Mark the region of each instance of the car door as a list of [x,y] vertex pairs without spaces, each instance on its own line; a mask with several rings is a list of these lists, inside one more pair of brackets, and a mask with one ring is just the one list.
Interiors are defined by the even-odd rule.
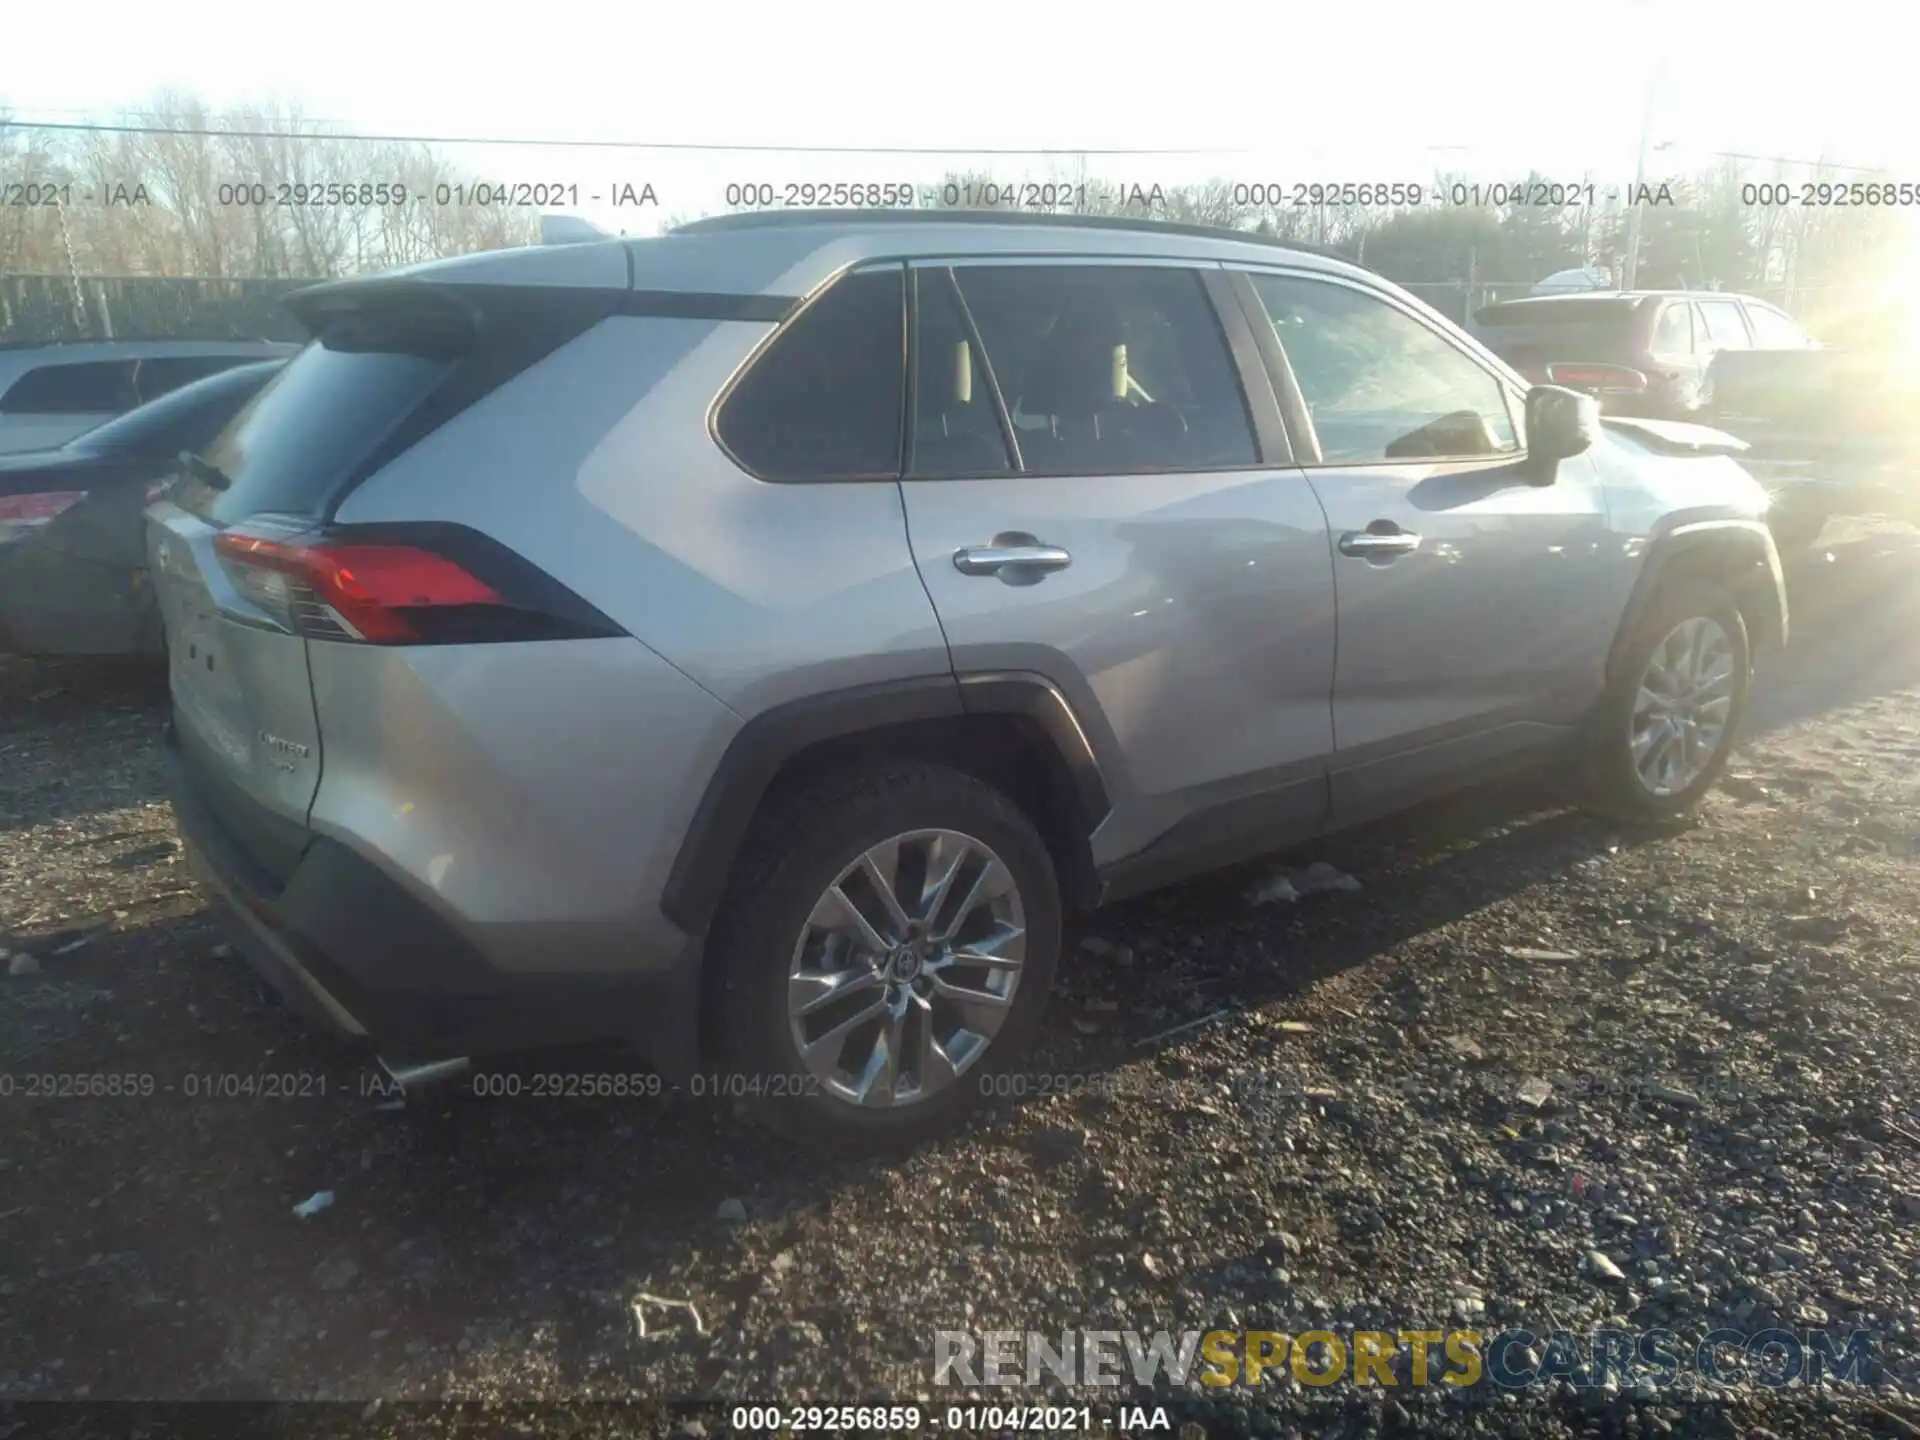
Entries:
[[1275,399],[1252,345],[1252,332],[1218,269],[1138,260],[924,262],[914,268],[913,421],[903,493],[914,554],[961,676],[1016,670],[1045,676],[1072,705],[1101,763],[1113,808],[1094,840],[1095,862],[1104,866],[1158,842],[1161,856],[1210,845],[1219,853],[1313,831],[1324,819],[1334,645],[1331,566],[1320,504],[1289,457]]
[[1249,271],[1239,283],[1273,330],[1270,357],[1299,458],[1329,519],[1340,626],[1333,706],[1336,755],[1330,784],[1333,821],[1353,822],[1501,768],[1557,739],[1598,695],[1613,623],[1612,568],[1602,492],[1587,456],[1561,464],[1555,484],[1530,484],[1517,417],[1520,398],[1503,376],[1432,316],[1382,289],[1326,274],[1278,269]]
[[1696,317],[1691,303],[1685,300],[1663,300],[1651,328],[1648,345],[1650,398],[1654,417],[1680,418],[1692,415],[1700,409],[1702,386],[1710,353],[1703,324]]

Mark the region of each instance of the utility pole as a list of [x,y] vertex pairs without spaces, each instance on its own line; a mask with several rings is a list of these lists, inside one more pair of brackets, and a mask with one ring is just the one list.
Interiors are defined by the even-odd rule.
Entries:
[[1656,101],[1664,71],[1665,51],[1655,53],[1645,99],[1631,206],[1628,219],[1627,247],[1620,288],[1631,291],[1635,286],[1641,234],[1643,205],[1639,197],[1644,184]]

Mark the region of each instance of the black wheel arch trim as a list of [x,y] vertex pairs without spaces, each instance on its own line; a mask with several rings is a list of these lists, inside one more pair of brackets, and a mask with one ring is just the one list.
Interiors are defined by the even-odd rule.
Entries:
[[1030,720],[1053,747],[1070,780],[1078,824],[1090,835],[1111,808],[1107,787],[1091,742],[1067,698],[1044,677],[1018,671],[910,678],[826,692],[776,706],[753,717],[737,732],[711,777],[681,843],[661,895],[661,912],[690,935],[705,935],[725,893],[735,861],[764,795],[788,760],[815,745],[899,725],[991,714],[1015,715]]
[[1034,722],[1045,735],[1064,764],[1073,788],[1078,818],[1090,836],[1111,810],[1111,800],[1102,768],[1093,745],[1072,706],[1060,690],[1043,676],[1024,672],[991,672],[961,675],[961,702],[969,714],[994,713],[1022,716]]
[[1621,620],[1607,663],[1607,675],[1614,678],[1637,626],[1669,575],[1703,561],[1730,582],[1750,623],[1758,621],[1758,633],[1751,638],[1755,649],[1783,648],[1790,634],[1787,595],[1779,554],[1765,522],[1743,518],[1714,518],[1682,523],[1656,536],[1650,543]]

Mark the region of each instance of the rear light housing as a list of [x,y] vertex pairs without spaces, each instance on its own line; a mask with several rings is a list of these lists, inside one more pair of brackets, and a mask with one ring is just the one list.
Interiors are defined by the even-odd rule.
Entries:
[[45,525],[87,497],[87,491],[54,491],[0,496],[0,543],[18,539]]
[[1648,389],[1648,378],[1643,372],[1629,367],[1606,364],[1559,362],[1546,366],[1547,383],[1598,394],[1639,395]]
[[263,518],[219,533],[213,548],[237,592],[276,625],[311,639],[385,646],[407,646],[591,638],[624,634],[610,619],[505,547],[465,527],[434,525],[299,529]]

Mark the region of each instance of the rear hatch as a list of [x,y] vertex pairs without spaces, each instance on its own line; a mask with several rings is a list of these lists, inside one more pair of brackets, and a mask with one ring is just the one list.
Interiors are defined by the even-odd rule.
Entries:
[[1636,300],[1629,298],[1566,298],[1508,302],[1487,307],[1474,314],[1469,329],[1476,337],[1533,383],[1559,383],[1582,389],[1601,389],[1604,376],[1596,376],[1591,384],[1583,382],[1574,374],[1549,377],[1548,366],[1636,366],[1637,358]]
[[175,487],[148,511],[149,562],[167,634],[171,691],[178,753],[209,806],[272,878],[284,879],[304,847],[308,812],[320,779],[324,752],[309,675],[306,639],[294,610],[303,598],[284,576],[245,559],[248,549],[261,550],[316,530],[341,492],[448,377],[463,341],[457,325],[400,312],[376,322],[333,323],[244,408]]

